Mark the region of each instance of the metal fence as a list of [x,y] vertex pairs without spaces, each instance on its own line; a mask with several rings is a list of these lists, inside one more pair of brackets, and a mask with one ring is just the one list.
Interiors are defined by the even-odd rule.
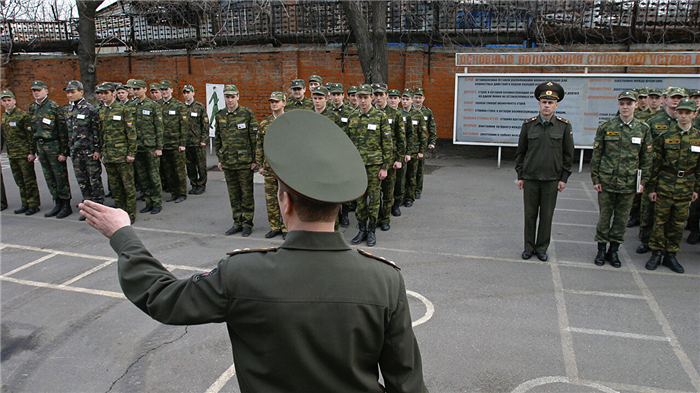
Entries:
[[[616,43],[700,43],[700,0],[565,0],[561,1],[539,0],[463,0],[423,1],[395,0],[387,2],[387,38],[390,43],[424,43],[444,46],[498,44],[554,44],[558,45]],[[276,0],[210,1],[176,1],[140,2],[127,0],[117,4],[121,7],[96,18],[96,35],[98,46],[121,46],[131,51],[142,51],[183,48],[208,48],[257,43],[278,45],[292,43],[346,43],[354,41],[339,1],[300,1],[293,3]],[[75,51],[78,43],[77,20],[46,22],[5,20],[0,27],[0,45],[3,52],[20,52]],[[369,26],[370,8],[366,2],[360,5]]]

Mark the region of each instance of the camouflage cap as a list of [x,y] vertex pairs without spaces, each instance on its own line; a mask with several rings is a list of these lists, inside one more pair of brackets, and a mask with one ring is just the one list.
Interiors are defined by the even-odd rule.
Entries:
[[356,94],[359,95],[371,95],[373,94],[373,90],[371,86],[368,84],[361,84],[358,88]]
[[695,100],[688,98],[684,98],[683,97],[676,108],[676,111],[683,109],[689,110],[693,112],[697,111],[697,105],[695,101]]
[[332,83],[329,90],[330,90],[330,93],[341,93],[341,94],[345,92],[344,86],[340,83]]
[[84,90],[83,84],[79,81],[75,80],[71,80],[73,81],[68,82],[67,86],[64,89],[64,91],[75,90]]
[[305,83],[303,79],[293,79],[291,83],[291,89],[298,88],[305,88]]
[[286,102],[286,96],[283,92],[279,91],[275,91],[277,92],[272,92],[268,101],[282,101]]
[[329,93],[328,89],[324,86],[316,86],[312,94],[313,95],[319,95],[328,96],[329,94]]
[[395,96],[399,97],[401,96],[401,92],[399,90],[395,89],[390,89],[392,90],[388,90],[388,95],[391,96]]
[[357,93],[357,86],[352,86],[352,85],[348,87],[347,92],[348,95],[352,95]]
[[424,89],[419,87],[414,90],[414,95],[418,95],[425,96]]
[[173,83],[167,80],[164,80],[160,82],[161,88],[161,90],[169,88],[173,88]]
[[2,90],[4,91],[0,92],[0,99],[8,97],[14,99],[15,97],[15,95],[9,90]]
[[689,96],[692,97],[700,96],[700,90],[696,89],[691,89],[689,93]]
[[651,96],[653,95],[658,96],[660,97],[664,95],[664,90],[661,88],[653,87],[655,88],[649,88],[649,90],[648,95]]
[[679,87],[668,87],[668,88],[665,93],[665,96],[670,97],[677,96],[686,97],[687,95],[684,89]]
[[239,91],[236,85],[232,84],[228,84],[224,86],[223,92],[225,95],[228,94],[239,94]]
[[32,83],[31,90],[40,90],[46,88],[48,89],[48,85],[45,82],[41,81],[35,81]]
[[148,85],[145,80],[135,80],[132,84],[133,88],[147,88],[148,86]]
[[194,85],[188,84],[183,87],[183,92],[188,92],[186,91],[193,92],[195,91],[195,90],[193,86]]
[[557,100],[558,102],[563,100],[565,93],[564,88],[558,83],[551,81],[541,83],[537,86],[534,93],[535,97],[538,101],[542,99],[550,99]]
[[103,82],[96,86],[96,87],[95,91],[98,92],[111,91],[115,91],[115,86],[110,82]]
[[407,96],[412,98],[413,96],[413,91],[409,88],[405,88],[407,89],[404,89],[402,96]]
[[649,94],[649,88],[647,87],[643,87],[636,89],[638,96],[639,97],[647,97]]
[[637,95],[634,91],[628,90],[621,92],[618,97],[618,100],[625,99],[631,99],[629,100],[637,101]]
[[374,84],[370,85],[372,86],[373,93],[387,93],[387,89],[385,84]]
[[162,86],[161,85],[161,84],[157,82],[155,83],[151,83],[149,87],[150,90],[160,90]]
[[320,84],[324,83],[323,82],[323,78],[318,75],[311,75],[309,78],[309,82],[316,82]]
[[134,88],[134,81],[135,83],[136,79],[129,79],[125,84],[124,86],[128,88]]
[[126,90],[126,86],[120,83],[121,84],[116,84],[115,89],[116,90]]

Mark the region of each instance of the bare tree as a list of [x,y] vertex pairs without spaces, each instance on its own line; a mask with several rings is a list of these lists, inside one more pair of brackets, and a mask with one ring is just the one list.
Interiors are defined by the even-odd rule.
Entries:
[[387,22],[387,1],[365,1],[361,3],[369,4],[371,8],[371,32],[365,21],[360,5],[360,1],[350,0],[342,0],[341,3],[352,33],[355,38],[359,57],[366,83],[388,83],[388,55],[386,30]]
[[77,0],[77,5],[79,17],[78,24],[79,42],[77,51],[79,62],[81,80],[84,86],[86,99],[92,103],[96,102],[94,95],[94,89],[97,83],[95,44],[96,40],[95,15],[97,9],[104,0],[95,1]]

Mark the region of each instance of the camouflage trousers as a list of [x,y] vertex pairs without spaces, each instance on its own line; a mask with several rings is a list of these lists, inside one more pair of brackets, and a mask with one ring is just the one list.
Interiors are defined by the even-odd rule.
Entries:
[[228,190],[234,225],[241,227],[253,227],[254,209],[255,211],[253,188],[253,173],[248,166],[247,168],[233,169],[224,168],[224,172]]
[[134,178],[134,167],[133,163],[104,163],[108,178],[108,182],[110,186],[116,206],[126,211],[129,215],[131,219],[135,219],[136,215],[136,196]]
[[391,208],[394,201],[394,193],[397,170],[391,167],[387,172],[387,177],[381,181],[381,195],[382,193],[381,204],[378,219],[378,224],[390,223],[391,217]]
[[654,212],[656,203],[650,201],[648,196],[649,192],[645,189],[642,194],[641,200],[640,221],[640,226],[641,242],[644,244],[648,244],[649,242],[654,222]]
[[632,209],[640,209],[641,207],[641,202],[642,194],[640,193],[635,193],[635,196],[633,200]]
[[280,209],[277,197],[278,189],[279,188],[277,178],[273,175],[268,175],[266,170],[264,177],[265,196],[268,219],[271,231],[277,231],[288,232],[282,220]]
[[59,144],[55,141],[45,141],[37,144],[37,154],[40,161],[47,185],[51,194],[54,199],[71,200],[71,193],[66,160],[62,162],[58,161],[59,151]]
[[615,242],[621,244],[624,242],[624,236],[626,229],[626,224],[631,210],[634,197],[637,193],[615,193],[604,191],[598,193],[599,212],[600,211],[599,219],[594,240],[598,243],[606,243]]
[[39,207],[40,203],[40,195],[37,182],[34,162],[30,162],[25,158],[10,158],[9,160],[12,173],[20,192],[22,206],[29,207]]
[[404,163],[405,168],[405,179],[404,192],[403,197],[404,201],[408,201],[415,202],[416,183],[416,179],[419,161],[420,161],[417,157],[417,155],[412,155],[411,159],[408,163]]
[[655,203],[653,227],[648,247],[652,250],[664,250],[668,252],[679,252],[685,223],[690,203],[690,198],[679,199],[657,194],[657,199]]
[[700,197],[695,202],[691,203],[689,210],[688,221],[688,226],[691,231],[700,231]]
[[90,200],[102,204],[104,201],[104,189],[102,181],[102,164],[99,159],[94,159],[92,153],[86,152],[74,152],[71,158],[73,163],[74,172],[82,194],[83,200]]
[[186,161],[187,175],[189,178],[192,188],[200,188],[204,189],[206,187],[207,179],[207,169],[206,150],[206,146],[188,146],[185,152],[186,154]]
[[402,164],[402,168],[395,170],[395,176],[394,197],[394,201],[399,203],[400,205],[404,200],[406,171],[407,163],[403,162]]
[[0,182],[1,186],[0,195],[0,206],[4,209],[8,207],[8,203],[4,182],[4,178],[2,174],[2,171],[0,169]]
[[170,149],[168,150],[163,150],[163,154],[161,158],[165,175],[165,179],[164,183],[172,195],[176,197],[187,197],[187,184],[186,161],[185,151],[181,152],[176,149]]
[[368,183],[366,194],[357,200],[356,216],[358,221],[361,222],[369,220],[370,223],[376,223],[378,218],[381,199],[381,182],[378,175],[382,165],[365,165]]
[[[135,172],[138,177],[138,182],[145,197],[146,206],[158,207],[162,207],[162,187],[160,175],[160,157],[155,157],[155,148],[140,148],[134,162]],[[114,190],[111,186],[110,181],[110,188],[114,195]]]
[[424,174],[425,160],[425,156],[424,154],[423,158],[418,159],[418,163],[416,173],[416,183],[415,192],[421,194],[422,194],[423,188]]

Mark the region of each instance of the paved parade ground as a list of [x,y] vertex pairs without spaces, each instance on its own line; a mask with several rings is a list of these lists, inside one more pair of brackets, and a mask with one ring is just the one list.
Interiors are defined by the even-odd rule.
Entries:
[[[622,269],[593,265],[596,247],[593,237],[598,216],[597,199],[586,164],[582,173],[574,173],[558,200],[548,261],[523,260],[523,198],[515,183],[514,162],[504,161],[500,170],[493,159],[429,159],[422,199],[393,219],[388,233],[377,230],[377,246],[368,250],[398,263],[406,282],[414,327],[422,354],[426,384],[431,392],[699,392],[700,384],[700,246],[683,243],[677,257],[687,272],[679,275],[662,266],[652,273],[643,267],[650,254],[636,255],[637,228],[630,229],[620,250]],[[1,215],[2,392],[239,392],[225,325],[166,326],[153,321],[124,298],[117,279],[115,256],[106,238],[73,215],[61,220],[42,216],[53,207],[39,164],[35,165],[42,198],[41,212],[33,216],[14,215],[12,211],[20,207],[18,191],[3,153],[2,168],[10,206]],[[150,251],[180,278],[212,269],[227,251],[239,248],[260,248],[281,245],[282,238],[264,239],[268,230],[262,183],[255,183],[256,208],[253,233],[249,238],[223,235],[232,223],[223,172],[211,171],[205,194],[191,195],[181,204],[165,203],[159,215],[137,214],[136,231]],[[350,228],[342,229],[347,242],[358,233],[353,213]],[[73,205],[78,203],[79,189],[72,176]]]

